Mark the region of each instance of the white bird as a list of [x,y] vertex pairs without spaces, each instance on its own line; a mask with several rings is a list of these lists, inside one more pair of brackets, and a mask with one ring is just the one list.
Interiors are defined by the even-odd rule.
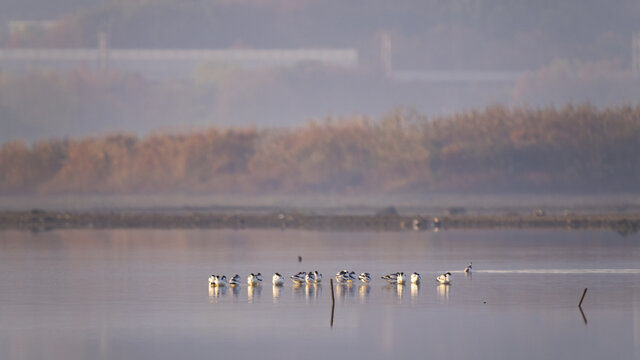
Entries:
[[356,273],[352,271],[348,271],[345,269],[336,274],[336,281],[339,283],[350,283],[358,279]]
[[316,282],[315,274],[312,272],[310,272],[305,275],[305,282],[308,284],[312,284]]
[[229,285],[233,286],[237,286],[240,285],[241,279],[240,281],[240,276],[237,274],[235,274],[229,281]]
[[397,284],[400,285],[404,285],[406,282],[406,277],[404,273],[402,272],[401,271],[397,277]]
[[342,270],[336,274],[336,281],[339,283],[347,283],[350,279],[349,272],[346,270]]
[[358,277],[359,280],[364,283],[367,284],[371,281],[371,276],[369,273],[365,272],[362,272]]
[[414,284],[419,284],[421,280],[421,275],[416,272],[414,272],[411,276],[411,283]]
[[381,279],[382,279],[390,283],[396,283],[397,281],[397,277],[399,273],[395,273],[393,274],[389,274],[381,277]]
[[450,275],[451,277],[451,273],[449,272],[442,274],[437,277],[436,280],[437,281],[440,283],[445,284],[449,284],[451,280]]
[[272,279],[272,284],[276,286],[282,286],[284,281],[284,280],[283,276],[276,272],[273,276]]
[[317,270],[312,273],[314,273],[315,281],[316,283],[320,283],[322,280],[322,274],[320,273]]
[[256,274],[251,273],[247,278],[247,281],[248,285],[252,286],[256,286],[260,284],[262,280],[260,273]]
[[300,284],[305,282],[306,274],[306,272],[298,272],[300,273],[290,276],[290,278],[294,283],[299,285]]
[[223,287],[227,285],[227,279],[225,275],[220,276],[222,277],[217,276],[215,280],[215,286],[218,287]]
[[393,284],[396,283],[401,285],[405,283],[406,279],[406,277],[403,272],[396,272],[398,273],[389,274],[382,277],[381,278],[386,281]]
[[464,272],[466,273],[470,273],[472,269],[472,262],[470,262],[466,268],[465,266]]
[[209,276],[209,283],[211,286],[215,286],[215,280],[216,282],[217,275],[213,274]]

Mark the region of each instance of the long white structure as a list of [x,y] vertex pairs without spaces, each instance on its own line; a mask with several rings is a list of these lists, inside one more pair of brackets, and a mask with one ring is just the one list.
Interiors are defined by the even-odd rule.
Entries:
[[436,83],[449,84],[482,83],[503,83],[507,84],[514,83],[522,76],[523,72],[513,71],[460,71],[434,70],[432,71],[394,71],[390,73],[390,77],[399,81]]
[[134,61],[165,62],[181,61],[198,62],[216,61],[239,65],[288,66],[306,62],[315,62],[327,65],[351,68],[358,67],[358,52],[353,49],[281,49],[263,50],[249,49],[227,50],[192,49],[40,49],[0,49],[0,61],[48,62],[70,62],[105,61],[109,62]]

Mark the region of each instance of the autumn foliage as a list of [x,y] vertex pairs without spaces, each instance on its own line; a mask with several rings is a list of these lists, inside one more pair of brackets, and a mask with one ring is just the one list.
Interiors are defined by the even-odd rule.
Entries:
[[0,192],[4,194],[27,193],[351,193],[404,193],[434,191],[488,191],[497,192],[520,191],[637,191],[640,177],[640,107],[627,106],[601,109],[586,105],[553,109],[506,108],[501,106],[430,119],[411,111],[396,111],[379,120],[359,116],[308,123],[303,127],[280,130],[248,128],[214,129],[188,134],[153,134],[141,139],[134,135],[120,134],[89,138],[41,141],[31,146],[19,141],[6,143],[0,149]]

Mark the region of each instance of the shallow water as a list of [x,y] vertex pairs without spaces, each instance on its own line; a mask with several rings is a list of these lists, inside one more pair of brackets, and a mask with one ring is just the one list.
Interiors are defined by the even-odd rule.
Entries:
[[[522,231],[368,232],[319,232],[262,230],[72,230],[40,233],[0,232],[0,359],[111,359],[278,358],[336,358],[525,359],[637,359],[640,355],[640,235],[622,237],[612,232]],[[330,275],[344,268],[372,273],[371,285],[336,286],[334,322],[330,327],[331,303]],[[211,289],[207,282],[209,274],[240,274],[244,280],[250,271],[265,274],[264,286]],[[277,289],[268,281],[275,270],[285,275],[317,269],[325,275],[321,285],[295,287],[289,282]],[[422,273],[422,285],[387,286],[379,276],[398,271]],[[436,285],[434,277],[445,270],[454,273],[451,285]],[[589,288],[582,307],[584,316],[576,306],[584,287]],[[471,259],[474,269],[470,277],[461,271]]]

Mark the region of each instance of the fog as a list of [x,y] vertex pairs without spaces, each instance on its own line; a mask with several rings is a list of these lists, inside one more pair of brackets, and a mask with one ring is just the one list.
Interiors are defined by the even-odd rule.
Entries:
[[[0,14],[0,46],[6,55],[0,59],[0,143],[20,138],[31,142],[42,138],[92,135],[124,131],[143,136],[154,131],[190,131],[213,126],[241,126],[276,127],[300,125],[310,119],[359,114],[380,117],[399,107],[415,109],[429,116],[479,109],[491,104],[541,106],[588,102],[598,107],[638,103],[640,88],[632,70],[632,35],[638,28],[639,4],[634,0],[541,2],[497,0],[422,1],[290,1],[286,0],[192,1],[151,0],[127,1],[30,0],[5,3]],[[117,59],[118,51],[125,50],[285,50],[355,51],[356,59],[348,64],[317,59],[284,62],[234,59],[169,59],[165,58]],[[83,49],[95,51],[95,55],[80,59],[5,53],[20,49]]]
[[29,0],[4,4],[0,16],[0,165],[0,193],[230,193],[332,193],[455,191],[562,191],[609,192],[637,190],[638,173],[635,156],[640,139],[640,4],[634,0],[540,2],[505,0],[409,1],[267,0],[150,0],[128,1]]

